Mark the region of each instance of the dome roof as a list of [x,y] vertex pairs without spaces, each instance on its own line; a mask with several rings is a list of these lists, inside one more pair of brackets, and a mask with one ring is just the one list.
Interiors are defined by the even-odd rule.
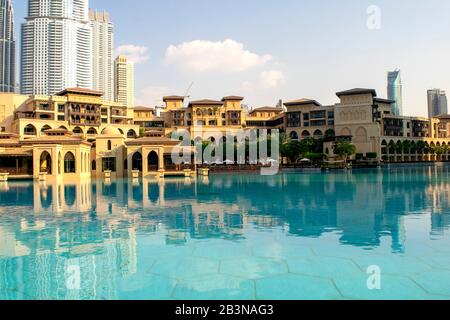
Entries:
[[111,127],[106,127],[104,130],[103,128],[102,135],[122,135],[122,134],[117,128]]

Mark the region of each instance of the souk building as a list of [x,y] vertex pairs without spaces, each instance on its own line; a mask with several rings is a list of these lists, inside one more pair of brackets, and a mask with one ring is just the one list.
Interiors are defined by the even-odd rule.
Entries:
[[[101,101],[102,93],[78,88],[69,88],[53,96],[26,96],[14,94],[0,94],[0,179],[11,178],[21,178],[77,180],[90,177],[106,177],[111,178],[157,176],[180,174],[191,175],[196,171],[191,163],[176,167],[167,157],[179,143],[165,137],[161,131],[153,132],[142,131],[138,125],[134,123],[134,109],[117,103]],[[194,147],[186,151],[193,154]]]
[[[195,135],[196,127],[202,126],[204,140],[208,140],[209,135],[226,137],[227,132],[234,132],[240,129],[277,129],[285,133],[290,140],[300,140],[312,137],[325,140],[324,153],[333,158],[333,145],[336,139],[344,139],[352,142],[356,147],[358,154],[363,157],[376,155],[377,159],[387,162],[442,161],[450,160],[448,148],[450,141],[450,115],[442,115],[435,118],[396,116],[392,114],[393,101],[378,97],[375,89],[356,88],[335,93],[340,101],[332,105],[324,105],[313,99],[298,99],[286,102],[283,107],[261,107],[246,111],[242,104],[244,97],[234,96],[227,96],[219,100],[204,99],[187,102],[183,96],[168,96],[163,98],[165,106],[162,116],[152,116],[147,107],[147,118],[143,118],[142,108],[135,111],[135,115],[139,115],[139,124],[144,128],[158,128],[168,134],[178,129],[187,130]],[[445,147],[443,154],[432,154],[433,147]]]
[[[244,96],[226,96],[219,100],[206,99],[190,101],[181,96],[164,96],[164,107],[161,112],[145,107],[128,107],[119,103],[103,101],[101,92],[77,88],[69,88],[53,96],[27,96],[10,93],[0,93],[0,180],[6,177],[26,177],[52,179],[80,179],[85,177],[110,178],[180,175],[191,176],[195,174],[195,147],[184,147],[180,150],[190,155],[190,159],[178,165],[173,163],[171,155],[178,148],[179,141],[168,138],[176,130],[186,130],[195,135],[198,128],[202,129],[202,140],[208,140],[212,137],[220,139],[244,129],[277,129],[285,133],[289,140],[300,140],[312,137],[324,139],[324,153],[333,158],[333,143],[340,138],[353,142],[361,158],[375,155],[378,160],[389,162],[450,161],[449,149],[450,139],[450,115],[443,115],[433,118],[395,116],[391,112],[393,101],[379,98],[375,90],[360,88],[337,92],[338,102],[332,105],[324,105],[313,99],[298,99],[286,102],[282,107],[261,107],[248,110],[243,105]],[[438,146],[441,152],[434,152]]]

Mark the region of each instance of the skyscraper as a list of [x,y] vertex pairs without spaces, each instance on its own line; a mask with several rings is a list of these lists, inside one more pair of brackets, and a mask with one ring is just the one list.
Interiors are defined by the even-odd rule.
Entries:
[[11,0],[0,0],[0,92],[14,92],[16,87],[15,66],[15,44],[14,21],[14,12]]
[[428,114],[430,118],[435,117],[441,115],[448,114],[448,103],[446,93],[445,91],[438,89],[431,89],[433,90],[428,90]]
[[402,87],[402,83],[400,70],[396,70],[388,73],[388,86],[387,90],[388,94],[388,99],[395,101],[392,105],[392,114],[395,115],[399,115],[399,116],[403,115],[403,110]]
[[92,30],[93,68],[93,89],[104,93],[103,99],[109,101],[114,101],[114,68],[113,51],[114,45],[113,26],[108,13],[102,12],[90,11],[89,17]]
[[128,107],[134,107],[134,64],[128,60],[127,56],[121,56],[116,57],[115,64],[115,101],[127,106]]
[[92,88],[92,37],[88,14],[88,0],[28,0],[28,16],[22,25],[21,80],[21,90],[23,94],[38,94],[51,95],[69,87]]

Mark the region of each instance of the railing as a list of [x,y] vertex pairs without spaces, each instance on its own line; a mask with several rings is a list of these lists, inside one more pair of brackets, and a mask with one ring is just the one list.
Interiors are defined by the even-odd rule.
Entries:
[[7,173],[10,175],[31,175],[34,173],[31,171],[26,169],[20,168],[19,169],[13,168],[1,168],[0,166],[0,173]]

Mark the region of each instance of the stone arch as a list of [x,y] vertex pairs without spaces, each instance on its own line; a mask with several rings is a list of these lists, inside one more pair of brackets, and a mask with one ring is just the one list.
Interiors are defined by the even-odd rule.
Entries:
[[92,127],[88,129],[87,134],[90,135],[97,135],[98,133],[96,129]]
[[75,127],[73,130],[73,133],[76,134],[83,134],[83,130],[79,127]]
[[361,127],[359,127],[356,131],[355,137],[354,141],[357,142],[367,142],[367,130],[365,128]]
[[36,135],[37,133],[36,127],[34,125],[30,124],[29,123],[26,127],[25,125],[24,131],[24,135],[29,136]]
[[293,140],[298,140],[299,138],[298,133],[296,131],[292,131],[290,134],[290,139]]
[[64,157],[64,173],[75,173],[76,171],[76,166],[75,157],[73,153],[69,151],[69,152],[66,153]]
[[318,129],[314,132],[313,136],[316,138],[322,138],[324,136],[322,131]]
[[342,129],[340,133],[341,136],[352,136],[352,133],[350,129],[346,127]]
[[142,171],[142,154],[138,151],[134,153],[132,159],[132,170],[137,170]]
[[53,174],[52,173],[52,159],[50,153],[46,151],[44,151],[41,153],[40,160],[40,172],[42,173],[46,173],[49,175]]
[[124,133],[124,131],[122,129],[118,128],[118,130],[122,136]]
[[136,132],[134,130],[130,129],[127,133],[127,138],[136,138],[137,136]]
[[311,135],[309,131],[305,130],[302,132],[302,138],[305,139],[310,137]]
[[151,151],[148,156],[147,159],[148,170],[149,172],[154,171],[158,171],[159,169],[159,158],[158,154],[154,151]]
[[53,129],[48,125],[47,124],[45,125],[41,128],[41,133],[45,133],[45,131]]
[[328,129],[325,133],[325,137],[332,138],[336,137],[335,136],[335,131],[332,129]]

